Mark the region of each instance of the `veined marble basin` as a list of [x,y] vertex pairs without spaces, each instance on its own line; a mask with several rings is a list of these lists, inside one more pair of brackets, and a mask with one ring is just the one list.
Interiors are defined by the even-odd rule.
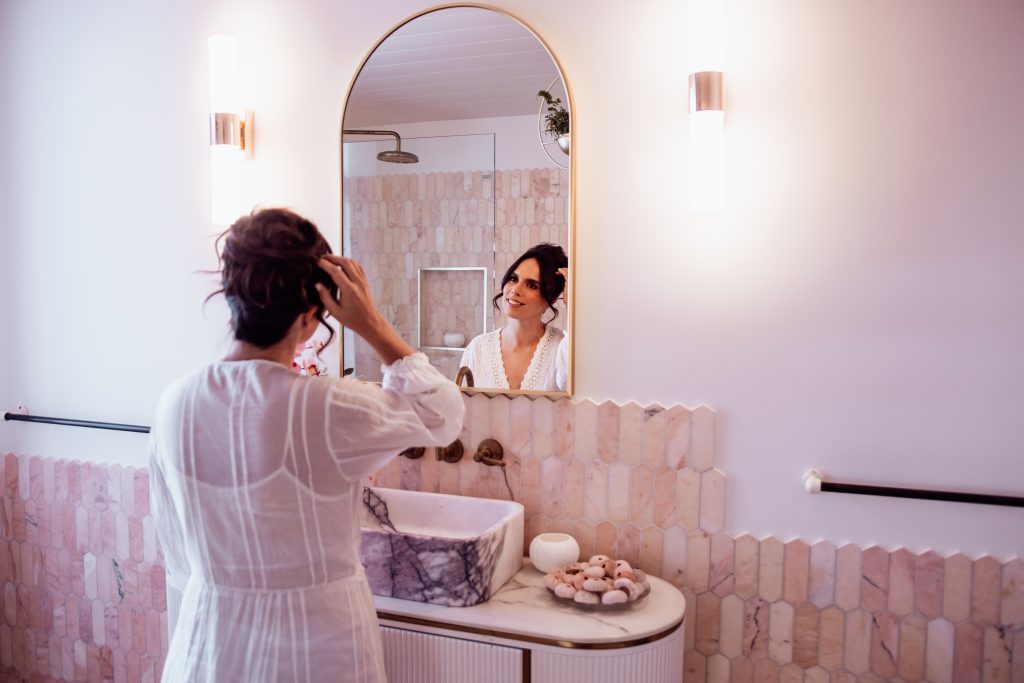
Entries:
[[381,488],[365,488],[360,514],[361,530],[360,556],[373,594],[449,606],[469,606],[485,602],[522,568],[524,544],[524,508],[519,502]]

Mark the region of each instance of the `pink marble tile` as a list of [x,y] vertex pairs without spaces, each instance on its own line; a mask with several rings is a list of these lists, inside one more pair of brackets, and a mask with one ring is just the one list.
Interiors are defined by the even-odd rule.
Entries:
[[14,498],[11,502],[10,527],[12,531],[14,540],[19,543],[24,543],[27,539],[24,507],[25,501],[20,498]]
[[872,615],[864,609],[858,609],[847,613],[844,643],[844,668],[851,673],[860,674],[867,672],[869,668],[872,636]]
[[803,603],[796,606],[794,611],[793,632],[793,662],[802,669],[807,669],[817,664],[818,659],[819,623],[820,611],[813,604]]
[[117,608],[109,605],[104,607],[104,639],[106,645],[115,650],[120,650],[121,644],[118,628],[118,621]]
[[581,519],[584,515],[585,489],[586,485],[585,478],[585,464],[577,460],[571,460],[566,463],[564,471],[565,484],[564,499],[564,513],[571,519],[576,520]]
[[532,422],[532,437],[531,450],[534,455],[541,458],[555,454],[555,448],[553,436],[554,426],[553,405],[550,400],[541,398],[532,402],[531,418]]
[[709,591],[698,595],[695,607],[696,617],[696,637],[695,646],[698,651],[706,655],[710,655],[718,652],[720,632],[720,598]]
[[51,503],[54,501],[55,485],[55,471],[56,461],[52,458],[44,458],[42,462],[42,500],[47,503]]
[[128,516],[135,516],[135,468],[130,466],[122,467],[121,474],[122,510]]
[[555,452],[559,457],[572,458],[574,454],[574,407],[570,399],[562,399],[555,402],[553,408],[554,434],[554,442]]
[[714,467],[715,445],[715,417],[713,412],[705,406],[700,406],[691,413],[691,436],[690,443],[692,466],[696,471],[703,471]]
[[790,663],[781,667],[780,670],[779,683],[804,683],[804,670],[794,663]]
[[974,562],[973,571],[971,607],[971,619],[974,623],[984,626],[992,626],[999,622],[1001,591],[1001,582],[1002,568],[999,562],[990,556],[984,556]]
[[4,457],[4,472],[5,476],[4,489],[7,498],[16,498],[18,490],[18,471],[19,469],[18,456],[12,453],[7,453]]
[[615,524],[605,521],[597,524],[595,539],[595,553],[615,556],[616,552],[618,537],[618,528]]
[[[1017,683],[1024,680],[1024,656],[1015,656],[1012,665],[1012,679],[1013,683]],[[1013,651],[1016,653],[1024,653],[1024,629],[1019,629],[1013,635]]]
[[892,553],[890,557],[888,592],[888,611],[897,616],[905,616],[911,614],[914,609],[915,575],[915,556],[903,547]]
[[678,527],[673,527],[664,532],[662,544],[663,550],[660,577],[678,587],[685,586],[685,572],[688,560],[686,531]]
[[84,591],[86,597],[94,600],[97,596],[97,586],[96,557],[91,553],[86,553],[83,557]]
[[784,545],[779,539],[771,537],[762,540],[760,544],[759,579],[759,593],[767,602],[774,602],[782,598]]
[[517,396],[511,401],[510,410],[510,439],[509,448],[512,452],[522,456],[530,455],[532,451],[530,447],[530,437],[532,429],[531,416],[531,399],[526,396]]
[[894,617],[888,611],[872,615],[872,635],[870,657],[870,666],[872,673],[884,679],[888,679],[896,676],[896,655],[899,643],[899,634],[898,625]]
[[644,408],[631,401],[619,409],[619,457],[621,462],[631,465],[638,465],[643,463],[642,441],[643,431]]
[[775,663],[782,665],[792,661],[793,653],[794,621],[794,607],[787,602],[779,601],[770,605],[769,658]]
[[702,529],[710,533],[715,533],[723,529],[725,521],[725,507],[726,479],[724,473],[716,469],[706,470],[701,475],[700,510],[700,524]]
[[828,607],[822,609],[818,622],[818,663],[824,671],[833,672],[843,668],[843,661],[845,644],[846,613],[838,607]]
[[928,551],[919,555],[915,558],[914,589],[914,603],[916,612],[927,618],[934,618],[941,616],[942,610],[944,559],[934,551]]
[[630,475],[629,488],[629,518],[631,522],[641,527],[652,524],[654,519],[654,478],[651,469],[644,465],[639,465],[632,468]]
[[608,467],[602,460],[588,462],[585,467],[584,484],[584,514],[590,521],[595,523],[608,518],[608,500],[607,493],[609,472]]
[[972,561],[963,554],[958,553],[946,558],[944,570],[943,595],[943,615],[953,623],[963,621],[969,617],[971,607]]
[[596,536],[596,529],[595,525],[585,520],[580,520],[575,523],[570,533],[577,542],[580,548],[580,559],[586,559],[596,554],[595,548]]
[[643,571],[656,575],[660,572],[663,561],[663,531],[656,527],[650,526],[641,530],[640,535],[639,566]]
[[983,627],[974,623],[967,622],[955,625],[954,634],[953,679],[957,683],[981,683],[982,655],[982,645],[984,633]]
[[1004,627],[988,627],[984,629],[983,643],[982,680],[986,683],[1011,683],[1011,678],[1013,662],[1013,634],[1008,632]]
[[730,660],[730,674],[729,683],[753,683],[754,679],[754,663],[746,658],[741,657]]
[[798,539],[786,542],[784,548],[783,593],[783,598],[791,604],[795,605],[808,601],[810,562],[810,547],[803,541]]
[[889,552],[878,546],[872,546],[864,550],[862,558],[861,605],[871,613],[877,613],[886,609],[887,603]]
[[778,665],[771,661],[766,660],[756,663],[754,669],[754,679],[755,683],[780,683],[780,670]]
[[73,646],[73,641],[69,638],[63,638],[61,641],[61,669],[64,679],[71,681],[75,680],[75,660]]
[[805,671],[804,683],[829,683],[829,673],[820,667],[813,667]]
[[675,486],[676,482],[676,470],[663,467],[654,472],[654,523],[664,529],[675,524],[676,498]]
[[707,658],[707,666],[706,681],[711,683],[720,682],[728,682],[730,675],[730,663],[728,659],[721,654],[716,654]]
[[696,651],[692,651],[684,659],[683,683],[704,683],[707,679],[707,667],[706,656]]
[[697,593],[708,590],[709,584],[710,556],[710,538],[706,533],[699,531],[689,533],[687,540],[687,561],[686,586]]
[[835,576],[836,550],[834,545],[827,541],[819,541],[810,548],[808,587],[808,600],[818,608],[823,608],[833,603],[835,598]]
[[711,536],[709,579],[709,587],[716,595],[723,597],[734,592],[736,579],[735,562],[735,543],[731,534],[719,533]]
[[684,529],[691,531],[699,528],[700,520],[700,474],[691,469],[684,469],[677,472],[676,481],[676,524]]
[[612,554],[612,557],[625,560],[634,566],[639,566],[639,555],[641,540],[641,535],[639,529],[634,525],[630,523],[619,525],[617,539],[616,552]]
[[748,534],[736,539],[734,549],[734,560],[736,577],[735,584],[735,591],[741,598],[748,599],[758,595],[759,585],[759,560],[760,542]]
[[19,465],[18,466],[18,496],[23,500],[28,500],[31,496],[30,486],[31,462],[31,457],[23,454],[18,456]]
[[28,489],[26,499],[43,500],[43,459],[37,456],[34,456],[29,459],[28,480]]
[[666,424],[667,418],[665,409],[659,404],[645,406],[643,417],[642,434],[642,460],[653,472],[665,465]]
[[610,465],[619,462],[619,443],[620,439],[619,426],[620,422],[618,405],[611,401],[607,401],[598,405],[598,456],[604,462]]
[[1002,577],[1001,581],[1002,597],[1000,616],[1000,622],[1005,625],[1024,626],[1024,558],[1016,558],[1005,563],[1002,568]]
[[722,654],[730,658],[738,657],[743,652],[744,607],[743,600],[733,593],[722,598],[720,605],[720,636],[719,649]]
[[927,624],[926,620],[916,616],[910,616],[901,620],[899,626],[899,656],[897,670],[898,676],[908,683],[914,683],[925,679],[925,655]]
[[749,599],[744,602],[744,620],[743,651],[752,662],[758,662],[768,658],[770,618],[770,605],[761,598],[757,597]]
[[617,463],[609,468],[607,488],[608,514],[608,520],[617,523],[625,523],[629,518],[629,509],[630,479],[631,467],[624,463]]
[[109,507],[115,512],[122,510],[122,493],[121,489],[122,483],[121,474],[122,466],[115,464],[108,467],[108,485]]
[[[531,456],[527,456],[522,459],[519,475],[522,489],[522,497],[520,501],[526,510],[526,516],[536,514],[541,511],[541,461]],[[444,474],[448,468],[441,466],[441,491],[443,494]]]
[[690,426],[690,411],[682,406],[677,405],[669,408],[666,412],[665,464],[669,469],[678,470],[687,466],[689,458]]
[[583,400],[575,405],[574,446],[575,459],[582,462],[588,462],[597,458],[599,453],[598,442],[598,405],[588,400]]

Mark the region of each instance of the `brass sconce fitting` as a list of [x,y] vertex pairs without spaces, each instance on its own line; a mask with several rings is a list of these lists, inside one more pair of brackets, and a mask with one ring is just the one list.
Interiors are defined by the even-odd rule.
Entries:
[[458,439],[447,446],[436,449],[436,460],[450,463],[456,463],[460,461],[464,454],[464,448],[460,440]]
[[503,448],[500,443],[493,439],[488,438],[481,441],[476,452],[473,457],[473,460],[488,466],[494,466],[505,467],[506,463],[503,460]]
[[418,459],[422,457],[426,451],[426,447],[411,447],[402,451],[399,455],[404,456],[412,460]]

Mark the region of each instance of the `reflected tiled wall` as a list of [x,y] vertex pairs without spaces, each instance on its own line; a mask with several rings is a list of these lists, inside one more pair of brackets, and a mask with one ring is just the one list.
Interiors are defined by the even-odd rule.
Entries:
[[[497,438],[506,448],[508,484],[527,510],[527,540],[548,529],[572,533],[585,554],[600,552],[622,557],[682,588],[688,599],[685,682],[860,683],[871,681],[958,683],[1021,683],[1024,671],[1024,561],[845,545],[732,535],[724,529],[725,475],[715,468],[715,414],[707,408],[662,407],[475,395],[467,399],[467,422],[461,438],[470,453],[484,437]],[[163,570],[149,516],[147,471],[8,454],[0,462],[0,613],[0,670],[3,680],[158,681],[167,641]],[[400,458],[374,476],[378,485],[500,498],[508,496],[501,470],[474,463],[469,455],[455,466],[437,462],[429,453],[417,461]]]
[[158,681],[168,642],[163,567],[149,510],[149,486],[147,470],[6,454],[0,463],[3,499],[0,511],[0,582],[3,618],[0,622],[0,672],[4,681]]
[[[487,314],[487,330],[495,327],[495,311],[489,300],[495,293],[496,280],[523,251],[540,242],[554,242],[568,249],[568,172],[560,169],[540,168],[473,172],[426,173],[345,178],[344,199],[352,255],[362,263],[372,284],[375,302],[408,342],[416,343],[417,272],[421,268],[454,267],[487,267],[488,302],[482,301],[480,276],[455,276],[460,287],[426,287],[423,291],[423,345],[436,345],[446,331],[463,333],[467,342],[482,331],[481,315]],[[355,340],[355,366],[360,377],[380,381],[379,362],[373,350],[360,339]],[[428,357],[446,376],[455,377],[461,356],[460,352],[427,350]],[[553,324],[560,328],[566,316],[560,315]]]
[[[544,531],[563,531],[579,539],[583,556],[598,552],[624,558],[680,587],[688,598],[685,682],[860,683],[868,681],[930,681],[936,683],[1024,683],[1024,559],[1010,561],[884,548],[733,535],[724,530],[725,474],[714,468],[715,416],[709,409],[626,404],[476,397],[468,399],[468,421],[461,438],[470,455],[483,438],[494,437],[506,447],[508,482],[516,499],[527,507],[527,540]],[[508,496],[501,470],[476,464],[468,456],[455,466],[436,462],[430,452],[420,460],[399,459],[376,475],[382,486],[501,498]]]

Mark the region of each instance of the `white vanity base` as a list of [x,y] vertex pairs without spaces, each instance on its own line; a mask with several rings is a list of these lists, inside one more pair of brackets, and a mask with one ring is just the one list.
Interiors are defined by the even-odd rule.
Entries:
[[486,603],[466,608],[451,608],[379,597],[375,598],[382,629],[389,683],[606,683],[641,680],[645,683],[679,683],[682,679],[684,597],[671,584],[651,577],[651,594],[634,607],[621,612],[587,611],[557,602],[541,585],[541,576],[526,560],[524,569]]

